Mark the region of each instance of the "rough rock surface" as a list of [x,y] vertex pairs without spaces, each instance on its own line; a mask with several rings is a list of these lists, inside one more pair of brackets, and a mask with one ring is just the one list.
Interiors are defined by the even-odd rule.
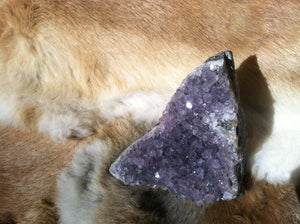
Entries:
[[210,58],[201,66],[195,69],[182,83],[168,104],[157,126],[127,148],[117,160],[112,164],[110,171],[114,176],[129,185],[148,185],[165,189],[175,194],[180,199],[193,201],[199,204],[208,204],[220,200],[228,200],[236,197],[242,192],[243,158],[245,151],[245,140],[246,136],[244,120],[239,109],[237,84],[235,80],[233,59],[231,51],[224,51]]

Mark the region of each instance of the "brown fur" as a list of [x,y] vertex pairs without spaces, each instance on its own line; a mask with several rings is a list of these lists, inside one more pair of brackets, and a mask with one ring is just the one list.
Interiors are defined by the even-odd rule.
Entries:
[[[137,91],[172,92],[185,76],[208,57],[220,51],[230,49],[234,53],[243,107],[246,113],[249,127],[248,145],[250,170],[253,155],[271,134],[274,114],[274,102],[293,102],[300,97],[299,64],[299,50],[300,8],[298,0],[235,1],[227,0],[219,1],[173,0],[157,1],[153,0],[139,1],[122,0],[118,1],[103,0],[99,1],[85,0],[81,1],[65,0],[46,1],[36,0],[1,0],[0,5],[0,96],[2,101],[14,102],[18,106],[8,113],[5,123],[34,131],[39,130],[38,124],[46,113],[55,115],[73,113],[80,121],[78,126],[61,137],[83,138],[96,132],[96,137],[105,140],[112,150],[103,160],[102,178],[99,184],[103,187],[103,194],[108,198],[99,204],[98,220],[108,223],[166,223],[186,218],[191,214],[202,223],[298,223],[300,212],[296,193],[293,185],[275,186],[263,182],[252,185],[245,195],[235,200],[217,203],[208,208],[206,216],[201,222],[203,209],[189,203],[180,203],[167,193],[126,187],[108,175],[107,168],[124,148],[149,128],[127,120],[109,118],[112,108],[103,108],[96,105],[98,100],[104,101]],[[23,133],[9,128],[0,128],[1,177],[1,222],[53,223],[57,221],[56,211],[46,198],[53,201],[55,178],[70,161],[76,142],[69,142],[65,145],[53,142],[43,135]]]
[[207,211],[205,219],[205,223],[216,224],[226,223],[237,224],[261,224],[268,223],[272,224],[291,223],[299,223],[298,214],[299,216],[300,207],[298,199],[293,185],[275,186],[267,183],[265,181],[256,183],[249,188],[244,195],[234,200],[218,202],[211,206]]
[[9,216],[18,222],[22,221],[27,211],[34,207],[38,207],[41,199],[49,197],[53,200],[55,190],[56,178],[69,163],[72,158],[72,154],[77,143],[68,141],[65,145],[53,142],[49,137],[39,134],[31,134],[10,128],[2,128],[0,130],[0,159],[1,169],[0,178],[1,182],[0,189],[0,214],[14,214]]
[[28,224],[32,223],[33,224],[54,224],[58,223],[59,219],[57,215],[57,214],[54,203],[53,204],[53,199],[51,200],[47,199],[43,199],[38,201],[40,202],[35,206],[27,211],[24,218],[21,223],[25,224],[29,223]]
[[[57,223],[57,214],[53,207],[54,185],[55,177],[70,161],[75,143],[70,142],[65,146],[53,142],[44,136],[25,133],[12,129],[2,129],[1,133],[2,139],[1,155],[6,152],[1,158],[1,164],[7,164],[2,173],[1,179],[3,179],[1,187],[1,203],[0,212],[3,217],[1,223],[20,223]],[[167,216],[171,220],[173,216],[182,218],[187,215],[186,208],[201,210],[189,203],[174,212],[165,210],[166,203],[178,204],[175,199],[166,193],[127,187],[123,185],[108,173],[108,168],[123,148],[145,131],[145,127],[139,127],[127,120],[117,120],[103,126],[98,137],[105,140],[109,143],[113,153],[109,154],[109,158],[103,158],[105,170],[100,178],[100,183],[105,189],[104,193],[106,198],[101,204],[98,215],[102,223],[162,223]],[[207,209],[205,220],[199,223],[219,224],[224,223],[275,223],[298,223],[296,218],[300,213],[300,207],[295,189],[292,185],[276,186],[264,182],[253,184],[249,182],[245,195],[235,200],[216,203]],[[25,156],[27,166],[15,166],[17,159],[24,160]],[[38,161],[30,160],[32,152],[36,154]],[[6,158],[12,159],[9,169]],[[39,200],[43,198],[50,198],[50,202],[48,199]],[[20,147],[21,153],[16,145]],[[44,149],[47,144],[47,151]],[[34,173],[29,172],[30,168]],[[19,157],[20,153],[24,156]],[[21,190],[22,195],[18,194]],[[199,217],[202,213],[198,212]],[[151,205],[155,207],[146,207]],[[22,172],[21,177],[18,175]]]

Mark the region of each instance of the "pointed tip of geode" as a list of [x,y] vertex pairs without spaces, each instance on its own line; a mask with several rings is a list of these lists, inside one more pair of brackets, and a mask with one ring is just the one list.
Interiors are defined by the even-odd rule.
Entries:
[[138,140],[128,147],[112,165],[109,170],[116,178],[129,185],[148,185],[169,190],[179,198],[185,200],[191,200],[199,204],[208,204],[220,200],[228,200],[237,197],[242,191],[243,165],[243,159],[245,151],[245,123],[239,105],[237,86],[235,82],[233,57],[231,51],[221,52],[206,60],[204,64],[193,71],[182,83],[168,104],[160,119],[160,123]]
[[227,51],[223,51],[218,53],[213,56],[212,56],[205,60],[207,61],[203,62],[206,63],[210,61],[216,61],[222,59],[220,60],[225,60],[223,59],[230,61],[232,64],[233,62],[233,55],[232,51],[228,50]]

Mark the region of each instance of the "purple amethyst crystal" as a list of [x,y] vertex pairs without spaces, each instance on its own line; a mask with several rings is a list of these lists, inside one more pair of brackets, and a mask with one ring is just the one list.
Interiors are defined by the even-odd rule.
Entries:
[[180,199],[193,201],[199,204],[208,204],[220,200],[227,200],[235,198],[242,192],[243,158],[245,151],[245,140],[246,136],[244,120],[241,115],[238,100],[238,92],[234,74],[234,63],[231,51],[226,51],[209,58],[203,65],[195,69],[182,83],[165,109],[158,125],[126,149],[110,168],[111,173],[126,184],[133,185],[148,185],[169,190]]

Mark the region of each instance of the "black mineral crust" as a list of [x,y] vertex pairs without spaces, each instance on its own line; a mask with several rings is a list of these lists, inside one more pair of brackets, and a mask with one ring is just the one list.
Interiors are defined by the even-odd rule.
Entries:
[[110,169],[111,174],[126,184],[133,185],[149,185],[155,188],[159,187],[170,191],[180,199],[193,201],[199,204],[208,204],[220,200],[229,200],[237,197],[242,191],[243,165],[243,158],[245,151],[245,140],[246,136],[244,120],[239,107],[238,90],[235,78],[233,57],[231,51],[224,51],[210,58],[201,66],[195,69],[182,83],[168,104],[157,126],[127,148],[113,164]]

